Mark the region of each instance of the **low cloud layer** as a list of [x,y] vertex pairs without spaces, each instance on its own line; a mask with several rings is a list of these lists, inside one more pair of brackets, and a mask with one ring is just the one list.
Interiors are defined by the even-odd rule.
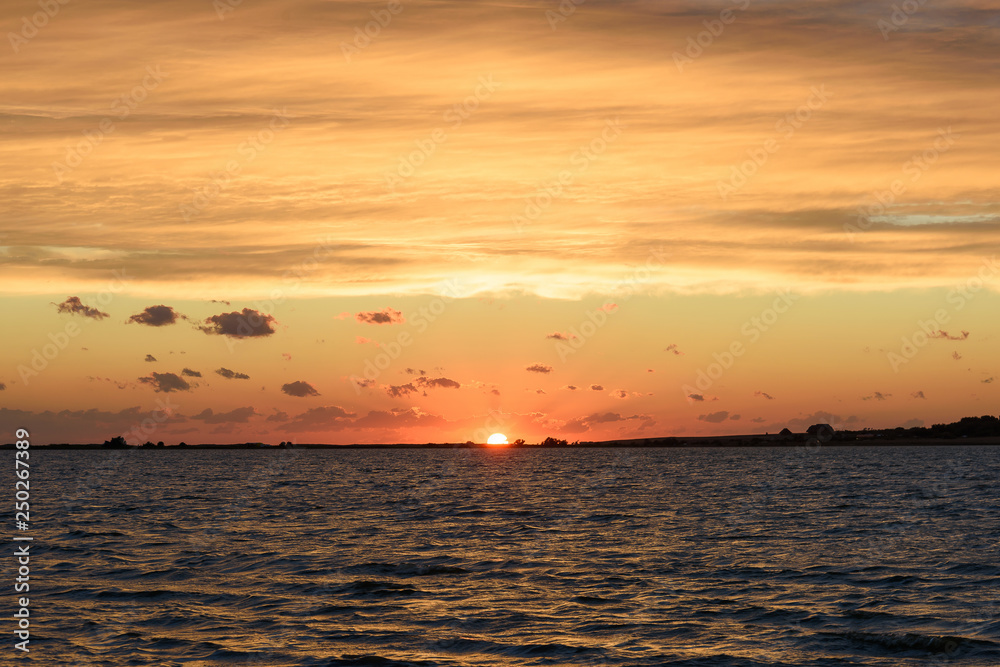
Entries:
[[304,381],[297,381],[282,385],[281,391],[289,396],[300,397],[320,396],[319,392],[310,384]]
[[190,391],[192,387],[186,380],[174,373],[159,373],[153,372],[149,376],[141,377],[137,380],[142,383],[151,385],[155,392],[162,392],[166,393],[180,391]]

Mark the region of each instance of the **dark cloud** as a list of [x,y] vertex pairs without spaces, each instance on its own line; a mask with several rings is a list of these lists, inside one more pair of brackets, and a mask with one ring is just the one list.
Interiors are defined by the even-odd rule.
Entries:
[[285,384],[281,387],[281,391],[288,395],[296,397],[319,396],[319,392],[314,387],[308,383],[303,381],[296,381],[294,382]]
[[415,375],[420,375],[422,376],[427,374],[424,370],[419,370],[411,368],[407,368],[403,370],[406,374]]
[[395,324],[405,322],[405,319],[400,311],[389,308],[385,308],[380,311],[372,311],[360,312],[355,315],[357,321],[362,323],[382,325],[383,324]]
[[615,390],[610,395],[615,398],[624,399],[628,398],[629,394],[626,390]]
[[542,373],[546,374],[552,372],[553,368],[550,366],[538,363],[529,366],[525,369],[530,372]]
[[700,394],[692,393],[687,396],[688,399],[692,401],[702,402],[706,401],[704,395]]
[[956,361],[961,360],[963,356],[956,351],[952,353],[952,358]]
[[991,376],[991,377],[985,379],[981,381],[982,383],[989,384],[993,382],[994,382],[995,378]]
[[40,442],[43,436],[48,443],[98,443],[117,435],[123,435],[129,444],[139,444],[149,438],[138,430],[144,422],[157,424],[159,428],[165,429],[187,420],[171,409],[169,399],[164,399],[165,407],[146,412],[137,407],[128,408],[117,412],[108,412],[96,409],[51,411],[37,412],[0,408],[0,432],[13,433],[18,428],[24,428],[26,424],[45,424],[44,435],[37,438]]
[[495,388],[493,389],[492,389],[490,393],[497,396],[501,395],[499,390]]
[[564,388],[571,391],[575,391],[579,388],[573,385],[568,385],[564,387]]
[[149,376],[139,378],[139,382],[152,385],[155,392],[191,391],[191,385],[181,377],[173,373],[158,373],[154,372]]
[[415,380],[415,384],[420,387],[431,388],[437,387],[444,388],[453,388],[457,389],[461,387],[460,383],[445,377],[433,378],[420,377]]
[[892,396],[892,394],[875,391],[870,395],[861,397],[861,400],[867,401],[872,400],[882,401],[887,399]]
[[0,382],[0,391],[6,390],[6,384],[2,382]]
[[187,368],[182,369],[182,375],[190,377],[201,378],[203,373]]
[[386,385],[385,388],[386,393],[391,397],[398,398],[403,398],[414,393],[419,393],[419,391],[411,382],[403,385]]
[[558,331],[546,335],[546,339],[553,339],[557,340],[566,341],[577,338],[574,334],[566,334]]
[[349,412],[338,406],[323,406],[310,409],[296,416],[284,427],[292,431],[321,431],[341,430],[351,425],[355,414]]
[[241,379],[246,380],[250,379],[250,376],[244,373],[238,372],[233,371],[224,367],[221,367],[215,371],[215,373],[225,378],[230,379]]
[[765,419],[761,417],[757,417],[750,420],[750,421],[754,423],[762,423],[766,420]]
[[381,411],[371,411],[366,415],[355,420],[351,426],[355,428],[369,429],[382,428],[394,429],[416,427],[438,427],[446,425],[447,421],[442,417],[423,412],[417,408],[397,409],[389,412]]
[[765,392],[761,391],[755,391],[753,396],[759,396],[764,398],[768,400],[774,400],[774,397]]
[[911,397],[918,399],[924,399],[926,398],[923,391],[921,390],[922,391],[918,391],[911,393]]
[[205,320],[206,324],[198,327],[202,331],[208,334],[222,335],[239,338],[268,336],[274,334],[276,321],[273,316],[264,314],[254,309],[244,308],[240,313],[235,311],[209,317]]
[[268,416],[265,421],[270,422],[274,422],[281,423],[289,421],[289,417],[288,414],[282,411],[276,410],[274,414]]
[[190,417],[193,419],[203,421],[207,424],[236,423],[248,423],[249,418],[258,414],[253,407],[242,407],[223,413],[214,413],[211,408],[207,408],[197,415]]
[[174,324],[179,319],[187,319],[186,317],[178,313],[171,307],[162,304],[145,308],[143,312],[133,315],[129,318],[128,323],[137,323],[156,327]]
[[57,306],[58,313],[67,313],[100,320],[110,316],[109,314],[98,309],[84,305],[79,297],[75,296],[70,296],[63,302],[58,304],[52,303]]
[[678,344],[670,344],[663,350],[671,352],[675,355],[679,356],[685,354],[678,350]]
[[961,341],[966,340],[969,336],[971,332],[962,330],[961,335],[951,335],[947,332],[939,329],[938,331],[929,335],[930,338],[939,339],[943,339],[953,341]]
[[536,389],[536,394],[546,394],[546,392],[544,390],[540,389]]
[[227,306],[231,306],[231,302],[227,300],[216,300],[214,299],[209,302],[214,303],[218,303],[223,304]]
[[155,362],[158,360],[151,354],[147,354],[144,360],[144,361],[149,362]]
[[596,384],[592,384],[591,386],[590,384],[590,389],[594,391],[603,391],[604,387],[601,385]]
[[719,411],[717,412],[709,413],[704,415],[700,415],[696,418],[701,421],[712,423],[719,423],[728,419],[729,415],[729,411]]
[[623,416],[619,413],[613,412],[606,412],[604,413],[594,413],[587,416],[567,421],[561,429],[563,432],[572,433],[581,433],[589,430],[595,426],[602,424],[621,422],[632,420],[639,420],[643,422],[640,431],[656,422],[650,415],[639,415]]
[[741,415],[739,414],[733,414],[729,416],[730,421],[731,420],[739,420],[741,419]]

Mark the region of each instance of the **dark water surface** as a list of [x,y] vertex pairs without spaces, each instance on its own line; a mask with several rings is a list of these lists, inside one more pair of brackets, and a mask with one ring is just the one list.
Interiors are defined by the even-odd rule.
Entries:
[[[363,450],[32,452],[31,654],[17,657],[8,645],[0,663],[72,665],[1000,665],[1000,447],[814,449]],[[12,462],[4,468],[4,486],[13,494]]]

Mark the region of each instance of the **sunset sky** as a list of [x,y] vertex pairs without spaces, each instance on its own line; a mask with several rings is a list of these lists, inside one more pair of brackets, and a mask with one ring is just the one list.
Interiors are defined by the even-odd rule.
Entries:
[[0,179],[0,425],[5,433],[29,427],[36,442],[98,442],[117,434],[158,442],[465,442],[498,431],[533,443],[550,436],[574,440],[801,430],[820,420],[845,428],[926,425],[999,412],[1000,248],[1000,74],[995,3],[974,0],[910,3],[834,1],[644,2],[585,0],[560,2],[209,0],[146,3],[18,0],[2,3]]

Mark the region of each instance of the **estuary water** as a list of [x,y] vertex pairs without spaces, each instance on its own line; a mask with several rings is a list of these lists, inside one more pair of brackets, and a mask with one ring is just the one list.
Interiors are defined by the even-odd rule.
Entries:
[[[449,665],[683,665],[687,666],[868,665],[1000,665],[1000,447],[823,447],[742,449],[243,450],[31,451],[31,652],[15,655],[11,636],[0,663],[49,665]],[[4,485],[13,492],[12,463],[4,468]]]

